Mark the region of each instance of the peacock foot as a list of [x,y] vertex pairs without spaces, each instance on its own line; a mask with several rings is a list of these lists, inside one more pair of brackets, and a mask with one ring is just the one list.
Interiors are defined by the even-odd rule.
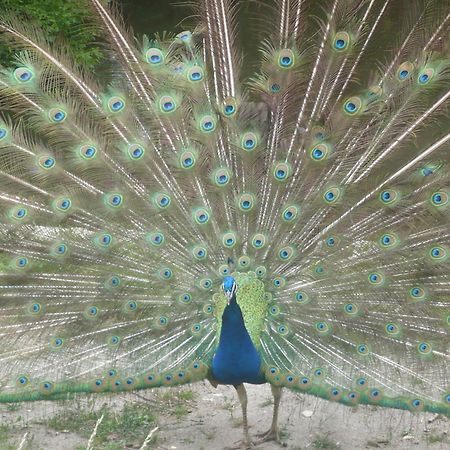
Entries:
[[283,443],[281,440],[279,433],[278,427],[271,427],[267,432],[260,434],[256,435],[257,439],[255,443],[257,445],[261,444],[265,442],[274,441],[276,441],[278,444],[283,445]]
[[250,450],[254,449],[255,445],[250,439],[246,439],[244,440],[238,441],[231,447],[227,447],[223,450]]

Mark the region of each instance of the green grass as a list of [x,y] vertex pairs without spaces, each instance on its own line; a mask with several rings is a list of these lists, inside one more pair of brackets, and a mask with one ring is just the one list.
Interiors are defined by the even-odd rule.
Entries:
[[186,416],[192,409],[194,397],[194,392],[191,390],[177,390],[173,389],[165,392],[161,395],[157,395],[153,408],[163,413],[169,414],[179,418]]
[[82,436],[88,440],[99,418],[103,415],[103,419],[97,430],[94,445],[97,450],[120,450],[126,447],[140,446],[148,433],[152,427],[156,426],[156,418],[148,405],[140,403],[126,403],[122,411],[116,413],[105,405],[96,411],[89,409],[70,409],[62,411],[47,421],[45,425],[57,431],[67,431],[76,433]]
[[335,450],[339,449],[339,446],[326,435],[316,435],[313,440],[312,443],[312,448],[316,449],[317,450]]
[[427,435],[427,442],[431,444],[436,443],[450,443],[450,440],[446,434],[442,433],[438,434],[431,434]]
[[[185,389],[172,389],[162,393],[155,393],[151,400],[139,395],[140,400],[136,402],[127,402],[121,411],[116,411],[113,406],[104,405],[99,409],[95,407],[95,403],[79,403],[58,413],[43,424],[57,431],[73,432],[83,437],[87,442],[92,433],[99,418],[103,415],[103,419],[97,430],[94,444],[95,450],[122,450],[126,448],[140,448],[150,430],[156,426],[158,415],[171,415],[179,419],[185,416],[191,411],[194,404],[194,391]],[[155,436],[151,442],[155,442]],[[80,446],[78,450],[85,447]]]
[[9,425],[1,424],[0,425],[0,450],[14,450],[18,447],[17,446],[12,444],[10,440],[11,427]]

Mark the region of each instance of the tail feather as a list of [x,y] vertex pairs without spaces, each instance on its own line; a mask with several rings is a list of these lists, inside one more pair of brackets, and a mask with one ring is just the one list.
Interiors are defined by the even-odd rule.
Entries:
[[248,58],[239,48],[237,35],[238,3],[230,0],[199,1],[197,29],[135,43],[123,23],[98,0],[92,0],[92,8],[115,62],[111,85],[102,87],[93,75],[83,72],[58,45],[51,45],[31,26],[4,18],[0,23],[2,34],[22,48],[15,68],[1,71],[0,101],[5,110],[0,120],[0,335],[4,343],[0,356],[0,402],[60,398],[75,392],[117,391],[191,382],[207,377],[218,340],[225,300],[221,287],[223,276],[235,273],[244,320],[263,360],[267,381],[351,405],[366,403],[406,409],[449,413],[448,371],[449,325],[448,254],[450,247],[448,195],[450,191],[448,113],[449,60],[442,42],[449,12],[439,1],[414,2],[399,29],[385,21],[398,7],[388,0],[331,0],[320,6],[303,0],[277,0],[269,16],[256,19],[271,25],[261,32],[260,70],[242,84]]

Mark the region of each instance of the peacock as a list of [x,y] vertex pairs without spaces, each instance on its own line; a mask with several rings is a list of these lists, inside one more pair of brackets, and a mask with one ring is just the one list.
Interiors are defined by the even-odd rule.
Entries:
[[[190,30],[135,39],[118,12],[101,0],[89,0],[93,18],[104,42],[109,80],[77,63],[63,43],[52,42],[35,26],[7,13],[0,17],[1,38],[17,49],[14,66],[3,68],[0,75],[0,402],[70,399],[78,393],[98,394],[174,386],[205,380],[235,386],[243,410],[243,449],[253,445],[247,421],[247,398],[244,383],[270,383],[275,402],[271,428],[255,442],[279,440],[278,415],[283,387],[350,406],[367,405],[450,415],[450,265],[450,119],[449,3],[441,0],[274,0],[251,4],[250,23],[241,24],[238,0],[195,0]],[[245,52],[238,33],[245,31],[258,43],[258,52]]]

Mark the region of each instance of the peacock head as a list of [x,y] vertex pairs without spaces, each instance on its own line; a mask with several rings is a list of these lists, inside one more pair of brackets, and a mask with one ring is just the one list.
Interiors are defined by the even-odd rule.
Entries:
[[225,278],[224,276],[224,281],[222,286],[224,291],[225,297],[226,295],[228,305],[230,305],[231,301],[235,296],[237,288],[237,285],[235,279],[231,276],[226,276]]

